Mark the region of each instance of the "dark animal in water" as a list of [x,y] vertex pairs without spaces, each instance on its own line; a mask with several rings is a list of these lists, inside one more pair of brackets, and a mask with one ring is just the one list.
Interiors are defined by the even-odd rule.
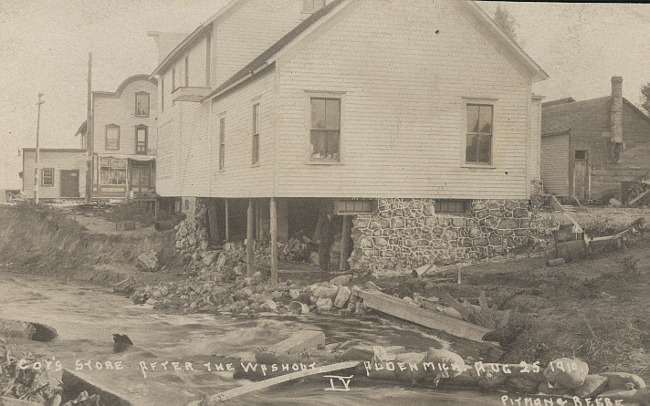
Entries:
[[121,352],[127,349],[128,346],[133,346],[133,344],[129,337],[127,335],[117,334],[113,334],[114,346],[114,352]]

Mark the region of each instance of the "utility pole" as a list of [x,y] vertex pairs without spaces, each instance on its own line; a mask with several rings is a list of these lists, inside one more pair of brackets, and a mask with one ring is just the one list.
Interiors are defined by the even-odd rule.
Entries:
[[86,188],[85,201],[88,205],[91,200],[93,170],[92,159],[94,148],[94,135],[92,111],[92,92],[91,88],[92,64],[92,53],[89,53],[88,66],[87,103],[86,139],[86,165],[87,169],[86,176]]
[[35,203],[38,204],[39,202],[39,190],[40,180],[39,159],[40,152],[39,145],[40,120],[41,112],[41,107],[44,102],[42,99],[44,93],[38,93],[38,99],[39,99],[37,104],[38,108],[37,120],[36,137],[35,165],[34,169],[35,171],[35,187],[34,191]]

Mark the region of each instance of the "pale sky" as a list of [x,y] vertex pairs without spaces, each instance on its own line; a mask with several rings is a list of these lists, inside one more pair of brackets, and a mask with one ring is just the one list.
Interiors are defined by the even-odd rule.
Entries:
[[[86,119],[87,52],[93,52],[93,90],[112,91],[127,77],[139,73],[151,73],[158,63],[155,41],[146,35],[148,31],[190,32],[225,4],[227,0],[0,0],[0,189],[22,187],[17,174],[21,169],[22,158],[18,156],[18,148],[35,146],[37,93],[45,93],[41,121],[41,147],[79,147],[79,140],[73,137],[78,127]],[[609,95],[611,76],[618,75],[624,78],[624,97],[636,104],[640,104],[640,88],[650,80],[650,4],[502,3],[518,23],[517,32],[524,50],[550,75],[549,79],[534,86],[534,92],[546,96],[546,100],[572,96],[577,100]],[[496,8],[496,2],[480,3],[491,16]]]

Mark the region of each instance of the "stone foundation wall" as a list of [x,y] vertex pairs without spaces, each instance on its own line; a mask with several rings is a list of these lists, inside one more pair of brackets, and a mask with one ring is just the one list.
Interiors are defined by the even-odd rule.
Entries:
[[515,248],[528,245],[530,220],[528,208],[529,200],[471,200],[471,210],[465,215],[435,214],[434,199],[396,199],[379,199],[377,213],[373,215],[360,215],[355,218],[353,225],[352,236],[355,248],[350,259],[351,269],[369,269],[373,271],[411,270],[426,263],[449,264],[471,259],[478,259],[506,253]]

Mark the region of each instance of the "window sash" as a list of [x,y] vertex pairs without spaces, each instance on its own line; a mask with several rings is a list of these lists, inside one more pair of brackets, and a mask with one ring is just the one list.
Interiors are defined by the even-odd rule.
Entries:
[[147,154],[148,136],[148,127],[136,127],[136,154]]
[[221,118],[220,120],[219,139],[219,168],[220,170],[224,169],[225,165],[225,118]]
[[136,117],[149,117],[150,113],[150,97],[149,93],[143,92],[138,92],[135,96],[135,113]]
[[41,176],[41,185],[44,186],[54,186],[54,169],[52,168],[43,168],[42,171]]
[[116,125],[106,125],[105,144],[105,150],[120,150],[120,127]]
[[311,116],[310,117],[310,159],[315,160],[340,160],[340,136],[341,114],[341,98],[328,98],[312,97],[310,101]]
[[493,105],[485,104],[466,104],[466,143],[465,162],[475,164],[492,164],[492,140],[494,120],[494,112]]
[[258,103],[253,106],[253,110],[252,133],[252,164],[256,164],[259,163],[259,143],[260,121],[260,104]]

